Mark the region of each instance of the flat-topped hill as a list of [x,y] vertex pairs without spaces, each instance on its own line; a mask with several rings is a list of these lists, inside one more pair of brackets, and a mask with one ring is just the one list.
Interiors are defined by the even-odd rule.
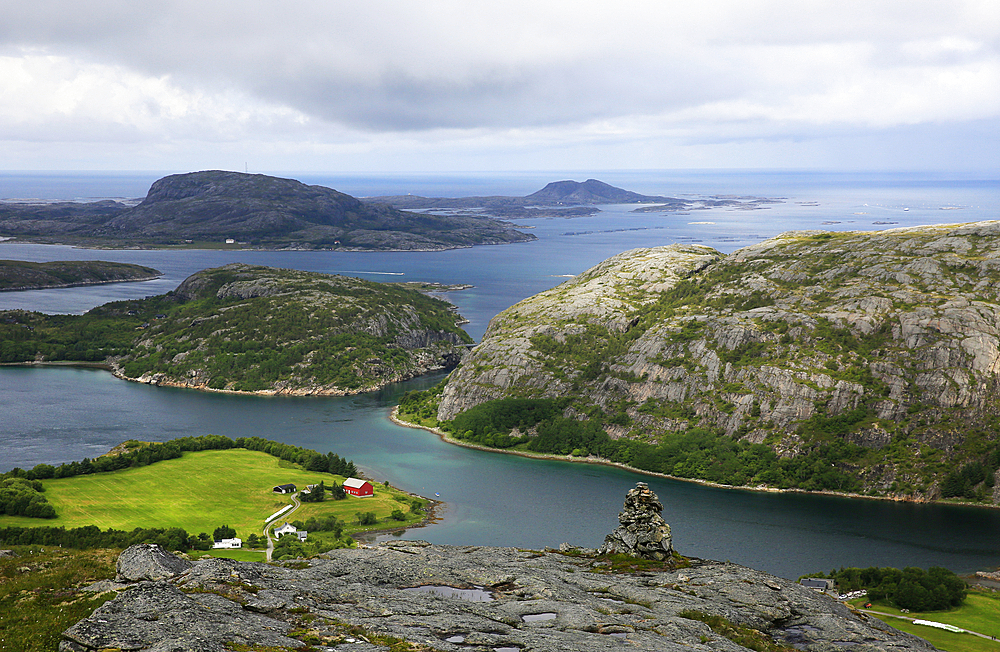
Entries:
[[[450,377],[439,398],[438,418],[471,442],[560,454],[597,455],[652,471],[731,484],[856,492],[921,499],[951,497],[1000,503],[999,384],[1000,361],[1000,222],[906,228],[877,232],[789,232],[726,256],[707,247],[675,245],[630,251],[610,259],[559,286],[525,300],[494,317],[483,340]],[[478,424],[492,418],[493,433]]]
[[434,250],[535,240],[535,236],[515,231],[510,224],[479,216],[430,215],[401,211],[383,204],[367,204],[333,189],[265,175],[218,171],[204,171],[167,176],[155,182],[142,202],[133,208],[112,202],[103,213],[94,205],[66,203],[42,208],[7,204],[0,206],[0,235],[40,238],[113,246],[218,244],[230,240],[245,246],[269,248],[332,248],[362,250]]

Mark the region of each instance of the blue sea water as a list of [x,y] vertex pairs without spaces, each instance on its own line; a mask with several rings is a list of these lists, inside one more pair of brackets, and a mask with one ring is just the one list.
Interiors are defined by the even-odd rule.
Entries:
[[[160,441],[189,434],[257,435],[349,457],[373,477],[425,495],[439,493],[446,502],[440,523],[406,534],[436,542],[534,547],[555,546],[564,541],[595,547],[614,526],[624,492],[638,480],[647,480],[660,496],[679,548],[688,555],[736,561],[789,577],[843,565],[945,566],[965,572],[1000,564],[1000,511],[935,505],[911,505],[816,496],[723,490],[643,476],[614,468],[533,460],[454,447],[423,431],[397,427],[386,418],[392,404],[404,389],[426,387],[438,378],[419,379],[372,394],[345,398],[268,398],[219,395],[125,383],[104,372],[84,369],[0,367],[0,470],[94,457],[127,438]],[[0,242],[0,258],[27,260],[101,259],[146,264],[165,272],[157,281],[0,294],[0,307],[78,313],[108,301],[163,293],[197,270],[236,261],[352,275],[375,280],[415,280],[473,284],[475,288],[447,294],[470,321],[466,329],[478,340],[496,312],[624,250],[680,242],[698,242],[726,252],[791,229],[869,230],[911,225],[1000,219],[1000,183],[995,180],[933,178],[929,176],[795,173],[601,172],[588,174],[521,173],[508,175],[293,175],[305,182],[327,185],[355,195],[414,194],[445,196],[529,193],[556,179],[593,177],[640,193],[682,196],[779,197],[782,201],[754,211],[717,209],[684,214],[632,214],[633,206],[608,206],[592,218],[519,220],[540,238],[537,242],[436,252],[272,252],[95,250]],[[160,174],[0,174],[0,198],[66,199],[140,196]]]

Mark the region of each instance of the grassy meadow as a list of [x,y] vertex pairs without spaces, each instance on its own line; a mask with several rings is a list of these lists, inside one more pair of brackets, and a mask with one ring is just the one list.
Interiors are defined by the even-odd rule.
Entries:
[[[267,454],[243,449],[185,452],[180,458],[125,470],[44,481],[45,495],[57,512],[55,520],[0,516],[0,526],[40,527],[45,526],[74,528],[88,525],[129,531],[137,527],[181,527],[190,534],[211,533],[220,525],[230,525],[244,540],[252,533],[261,534],[267,517],[291,503],[291,497],[272,493],[272,486],[291,482],[301,488],[321,481],[343,483],[344,478],[326,473],[305,471],[300,467]],[[388,527],[383,521],[395,510],[400,509],[408,518],[404,521],[390,521],[391,526],[403,526],[418,521],[422,515],[410,513],[408,494],[373,482],[376,496],[304,504],[289,518],[304,521],[310,517],[336,516],[347,523],[345,534],[357,529],[356,512],[374,512],[380,521],[377,527]]]
[[[1000,639],[1000,595],[982,590],[971,589],[963,605],[959,607],[945,611],[901,613],[899,609],[882,603],[874,603],[873,610],[913,618],[945,623]],[[923,625],[916,625],[906,619],[872,614],[893,627],[925,639],[936,647],[947,652],[1000,652],[1000,641],[987,640],[967,633],[954,633]],[[862,599],[851,602],[863,612],[867,611],[860,608],[867,600]]]

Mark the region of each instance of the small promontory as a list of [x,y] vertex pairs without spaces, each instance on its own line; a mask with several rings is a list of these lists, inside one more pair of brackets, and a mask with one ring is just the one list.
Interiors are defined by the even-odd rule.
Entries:
[[161,272],[152,268],[133,264],[102,261],[58,261],[41,263],[12,260],[0,260],[0,291],[19,291],[52,288],[61,288],[121,282],[152,280],[161,276]]
[[947,498],[1000,504],[1000,222],[893,229],[879,232],[790,232],[726,255],[704,246],[678,245],[629,251],[604,262],[557,287],[520,302],[493,319],[484,338],[449,379],[439,397],[438,418],[458,438],[493,447],[607,459],[650,471],[725,484],[849,492],[921,500]]

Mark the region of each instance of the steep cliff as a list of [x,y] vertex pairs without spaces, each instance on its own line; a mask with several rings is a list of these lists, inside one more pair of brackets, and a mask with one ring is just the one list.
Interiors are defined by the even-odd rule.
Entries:
[[[714,461],[682,456],[646,469],[737,484],[758,484],[928,498],[956,496],[993,502],[1000,451],[997,436],[1000,300],[1000,222],[893,229],[874,233],[790,232],[726,256],[706,247],[677,245],[626,252],[553,289],[530,298],[497,315],[483,339],[450,378],[439,400],[438,419],[449,421],[471,408],[509,397],[558,399],[562,416],[599,423],[613,441],[637,440],[662,448],[693,432],[715,432],[744,442],[732,453],[744,463],[740,470],[711,469]],[[746,457],[765,453],[753,444],[764,444],[774,460],[770,466],[747,462]]]

